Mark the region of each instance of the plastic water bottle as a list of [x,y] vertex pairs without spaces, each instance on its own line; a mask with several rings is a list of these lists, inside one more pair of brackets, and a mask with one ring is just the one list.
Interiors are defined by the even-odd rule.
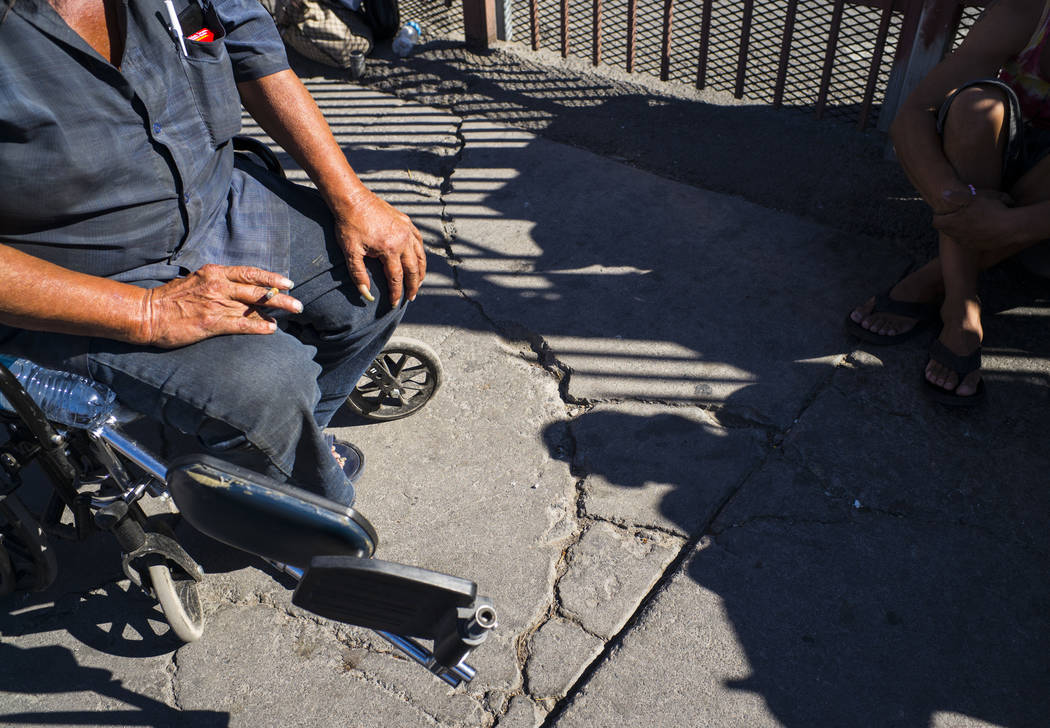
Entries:
[[406,57],[420,40],[421,32],[420,26],[414,21],[409,21],[404,24],[395,37],[392,42],[392,49],[395,54],[400,57]]
[[[20,382],[25,390],[41,409],[48,419],[65,425],[85,429],[92,429],[104,423],[115,406],[115,394],[104,386],[72,373],[47,369],[28,360],[2,355],[0,360]],[[15,412],[6,398],[0,395],[0,407],[10,412]]]

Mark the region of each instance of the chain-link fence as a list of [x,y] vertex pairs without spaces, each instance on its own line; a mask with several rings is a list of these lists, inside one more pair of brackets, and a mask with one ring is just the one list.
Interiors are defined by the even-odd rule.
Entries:
[[[948,48],[956,48],[980,14],[982,2],[939,0],[664,0],[495,0],[500,35],[513,42],[668,81],[733,93],[737,98],[800,110],[864,127],[876,124],[894,76],[895,64],[910,51],[900,45],[915,43],[917,18],[924,7],[934,4],[954,9]],[[435,35],[461,31],[460,2],[450,7],[443,0],[402,0],[402,17],[421,17]],[[909,12],[913,23],[909,33]]]

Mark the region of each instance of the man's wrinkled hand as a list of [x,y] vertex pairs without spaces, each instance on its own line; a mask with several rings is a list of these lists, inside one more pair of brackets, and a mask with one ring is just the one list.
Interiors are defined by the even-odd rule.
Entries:
[[226,334],[272,334],[276,329],[276,322],[263,310],[276,309],[300,314],[303,304],[281,291],[291,288],[292,282],[279,274],[249,266],[224,266],[209,264],[183,278],[176,279],[145,292],[141,328],[137,339],[142,343],[164,348],[180,347],[214,336]]
[[348,268],[362,296],[369,301],[373,300],[370,290],[370,278],[364,262],[365,257],[376,258],[382,263],[388,283],[391,305],[396,307],[403,297],[413,301],[426,274],[426,256],[420,232],[407,216],[371,192],[365,192],[355,201],[352,216],[336,219],[337,232],[346,257]]
[[943,214],[933,214],[933,227],[947,235],[964,247],[974,250],[992,250],[1015,243],[1018,232],[1011,209],[1008,205],[1011,201],[1008,195],[995,190],[980,190],[968,205],[954,211]]

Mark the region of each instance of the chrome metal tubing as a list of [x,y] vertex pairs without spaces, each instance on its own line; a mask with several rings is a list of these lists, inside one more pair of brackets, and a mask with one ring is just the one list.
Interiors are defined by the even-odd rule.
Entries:
[[106,441],[109,445],[154,477],[162,482],[166,482],[166,467],[141,445],[110,424],[105,424],[99,430],[99,436]]
[[379,630],[375,630],[377,634],[385,639],[404,654],[424,667],[451,686],[457,687],[464,682],[468,682],[474,678],[476,670],[464,661],[452,668],[446,668],[437,664],[431,652],[411,638],[404,637]]

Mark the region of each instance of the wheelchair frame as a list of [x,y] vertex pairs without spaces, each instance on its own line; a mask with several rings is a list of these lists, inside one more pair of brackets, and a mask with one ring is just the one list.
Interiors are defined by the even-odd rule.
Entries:
[[[67,428],[51,422],[5,366],[0,362],[0,391],[15,412],[0,415],[10,437],[0,448],[0,597],[15,590],[45,590],[57,576],[57,565],[47,536],[81,541],[100,530],[111,532],[121,547],[125,575],[159,602],[172,631],[183,641],[197,640],[203,632],[204,612],[196,587],[204,571],[180,546],[171,527],[162,518],[146,516],[139,502],[146,493],[174,500],[185,520],[203,533],[262,558],[299,581],[292,602],[319,615],[371,629],[454,688],[476,674],[465,658],[496,625],[496,611],[487,599],[477,596],[473,582],[421,569],[370,558],[379,540],[369,521],[352,509],[207,456],[176,459],[170,468],[124,431],[123,424],[138,416],[118,405],[108,422],[93,430]],[[39,523],[17,496],[23,468],[38,461],[53,487]],[[258,526],[232,530],[227,524],[245,521],[245,508],[257,508],[262,502],[264,509],[251,512]],[[434,640],[432,651],[416,639]],[[272,538],[283,530],[287,538]],[[251,534],[266,533],[265,541]]]

